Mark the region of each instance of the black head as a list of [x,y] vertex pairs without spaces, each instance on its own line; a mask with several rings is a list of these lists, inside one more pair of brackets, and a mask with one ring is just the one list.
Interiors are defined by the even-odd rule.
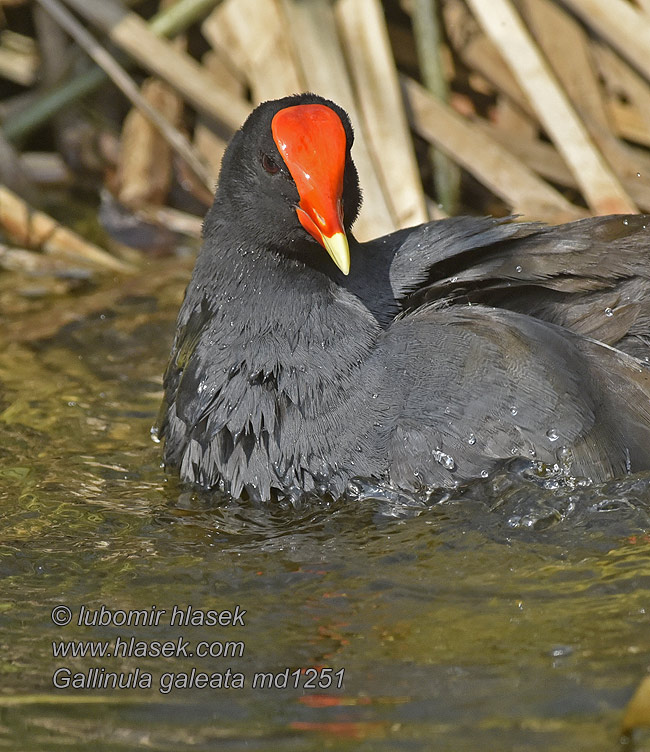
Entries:
[[261,103],[250,115],[231,141],[224,155],[214,207],[206,218],[205,233],[209,238],[212,224],[225,222],[239,241],[301,259],[311,265],[321,266],[324,262],[334,269],[333,262],[322,252],[325,247],[345,274],[340,246],[357,216],[361,202],[357,171],[349,154],[354,139],[353,130],[346,112],[333,102],[314,94],[301,94]]

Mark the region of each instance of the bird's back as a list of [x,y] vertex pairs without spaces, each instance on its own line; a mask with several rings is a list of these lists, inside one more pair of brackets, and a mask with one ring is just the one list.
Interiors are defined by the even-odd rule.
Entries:
[[438,310],[426,307],[395,322],[385,333],[386,343],[376,352],[387,376],[378,399],[395,401],[395,417],[388,453],[391,480],[400,487],[449,486],[489,473],[504,461],[516,456],[548,464],[562,463],[572,474],[603,480],[625,472],[650,469],[650,370],[620,351],[527,316],[497,309],[465,306]]

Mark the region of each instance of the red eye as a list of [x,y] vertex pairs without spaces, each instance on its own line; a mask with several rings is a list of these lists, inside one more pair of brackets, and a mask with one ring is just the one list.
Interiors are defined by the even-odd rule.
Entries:
[[277,174],[280,170],[279,166],[269,155],[263,154],[261,159],[263,168],[267,173],[272,174]]

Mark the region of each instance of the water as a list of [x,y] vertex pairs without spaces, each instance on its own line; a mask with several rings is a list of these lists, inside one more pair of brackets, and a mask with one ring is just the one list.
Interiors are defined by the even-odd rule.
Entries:
[[[556,488],[506,472],[449,497],[431,498],[427,504],[364,494],[356,501],[275,509],[187,493],[159,468],[160,448],[148,437],[161,397],[161,379],[173,330],[173,322],[189,270],[187,263],[156,261],[146,273],[115,288],[112,284],[78,297],[76,321],[69,321],[70,298],[54,306],[4,293],[5,308],[0,355],[0,493],[2,501],[0,635],[0,748],[39,750],[279,750],[591,750],[616,748],[623,708],[648,667],[650,597],[649,538],[650,478],[637,475],[599,487]],[[53,658],[51,643],[68,640],[113,641],[118,636],[145,642],[187,640],[193,650],[199,642],[244,642],[243,654],[232,657]],[[159,626],[55,626],[49,614],[59,604],[68,605],[75,621],[80,609],[166,609]],[[92,667],[152,674],[152,689],[54,689],[51,675],[61,665],[82,676]],[[223,612],[245,609],[244,626],[169,626],[173,605]],[[181,681],[194,668],[209,675],[236,672],[245,675],[245,688],[158,689],[162,675]],[[305,687],[298,669],[345,669],[341,689]],[[260,672],[299,677],[299,688],[252,688],[253,676]]]

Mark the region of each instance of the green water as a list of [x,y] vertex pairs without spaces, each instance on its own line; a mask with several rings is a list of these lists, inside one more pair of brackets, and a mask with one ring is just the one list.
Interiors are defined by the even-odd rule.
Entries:
[[[502,476],[442,504],[419,508],[400,507],[380,498],[318,507],[274,510],[188,494],[159,468],[160,449],[148,436],[161,396],[161,379],[189,266],[186,262],[153,262],[144,275],[51,305],[4,290],[0,356],[0,589],[0,748],[34,750],[479,750],[616,750],[623,709],[650,664],[650,480],[637,476],[596,489],[554,492]],[[118,636],[146,642],[173,640],[244,643],[243,654],[225,657],[53,658],[53,640],[112,641]],[[75,623],[80,609],[166,609],[158,626],[55,626],[49,614],[59,604],[69,606]],[[84,675],[93,667],[152,675],[152,689],[54,689],[52,674],[61,665]],[[173,605],[222,611],[246,610],[243,626],[169,626]],[[186,675],[193,669],[208,674],[243,673],[245,687],[158,689],[161,675]],[[309,667],[345,670],[341,688],[302,687]],[[299,688],[252,688],[258,671],[299,678]]]

